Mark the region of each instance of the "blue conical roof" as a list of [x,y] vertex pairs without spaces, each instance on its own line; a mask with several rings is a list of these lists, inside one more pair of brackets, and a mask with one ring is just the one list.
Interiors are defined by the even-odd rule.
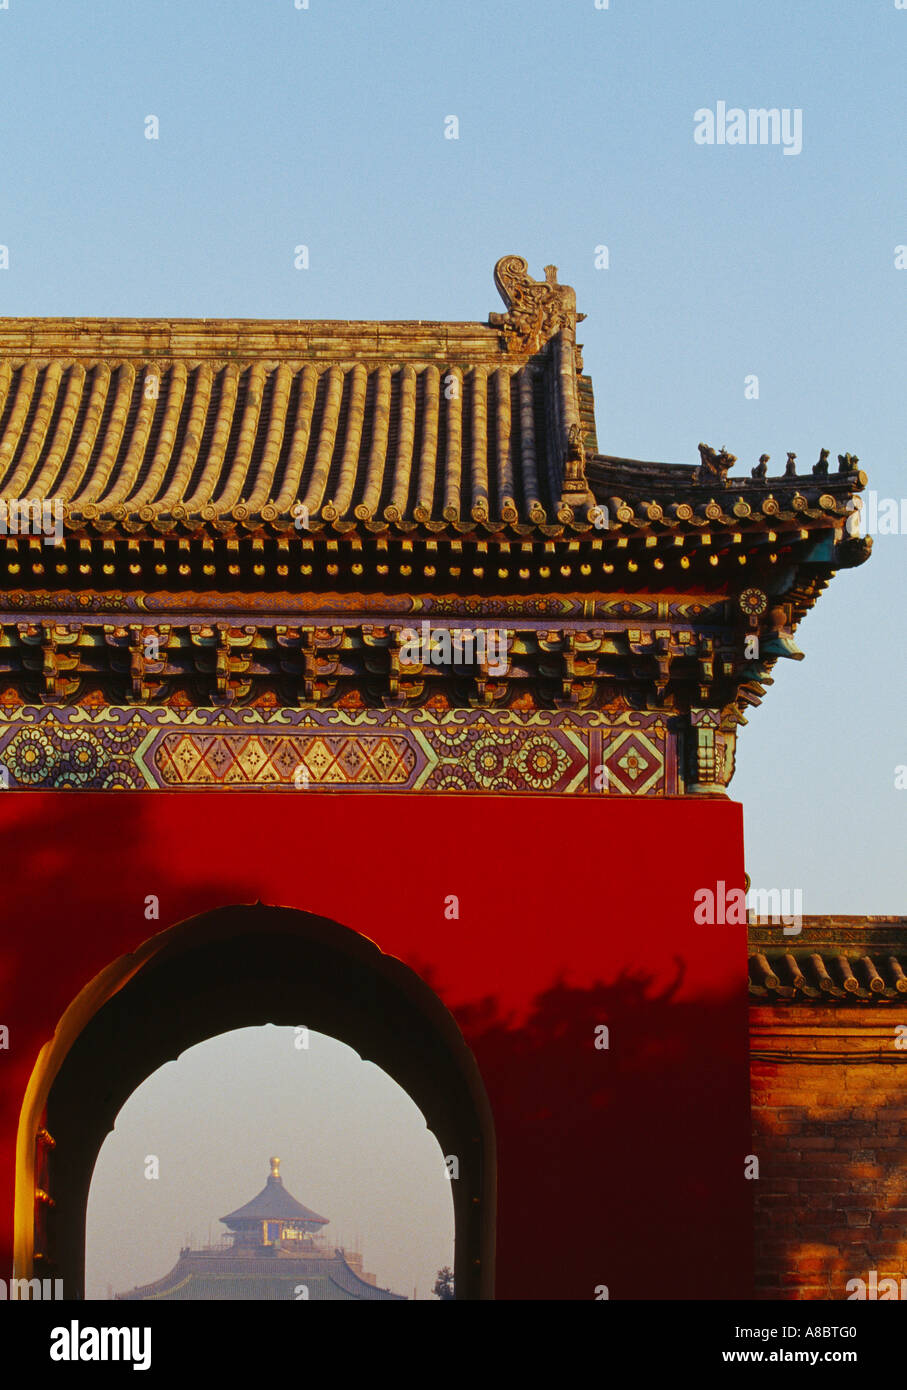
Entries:
[[231,1229],[240,1228],[247,1224],[255,1224],[263,1220],[302,1221],[318,1225],[328,1224],[328,1220],[300,1203],[285,1189],[278,1170],[279,1160],[272,1159],[272,1171],[264,1188],[246,1204],[219,1219]]

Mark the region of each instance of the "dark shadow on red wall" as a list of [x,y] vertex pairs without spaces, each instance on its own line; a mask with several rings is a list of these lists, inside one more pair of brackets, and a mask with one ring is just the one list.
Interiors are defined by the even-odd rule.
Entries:
[[[524,1026],[512,1029],[499,1019],[495,1000],[459,1014],[458,1020],[478,1059],[497,1121],[499,1172],[498,1279],[522,1298],[593,1298],[599,1285],[608,1287],[610,1299],[702,1298],[750,1296],[749,1269],[741,1257],[738,1225],[728,1218],[752,1192],[743,1172],[749,1137],[736,1082],[720,1042],[733,1036],[737,1021],[736,1000],[677,1000],[684,965],[677,961],[677,982],[656,991],[650,977],[623,975],[612,984],[579,991],[561,983],[542,994]],[[594,1046],[600,1024],[608,1025],[608,1049]],[[525,1181],[525,1166],[532,1165],[532,1180]]]

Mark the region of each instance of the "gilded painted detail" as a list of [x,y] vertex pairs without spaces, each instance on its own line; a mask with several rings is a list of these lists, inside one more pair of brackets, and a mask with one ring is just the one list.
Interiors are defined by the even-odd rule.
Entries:
[[9,789],[109,790],[253,789],[349,792],[362,791],[658,795],[678,793],[674,733],[661,714],[632,711],[502,711],[475,709],[436,714],[428,710],[276,710],[144,707],[64,708],[27,705],[0,721],[0,773]]
[[204,733],[194,729],[181,733],[167,733],[158,743],[152,758],[161,782],[168,786],[265,786],[283,784],[342,789],[359,786],[402,789],[410,787],[418,767],[418,756],[406,734],[366,731],[344,736],[309,732],[294,736],[276,733]]
[[119,727],[104,723],[92,728],[59,724],[53,719],[9,731],[9,725],[0,725],[0,760],[6,769],[10,787],[45,789],[96,790],[138,790],[146,784],[135,758],[141,741],[146,731],[144,726]]

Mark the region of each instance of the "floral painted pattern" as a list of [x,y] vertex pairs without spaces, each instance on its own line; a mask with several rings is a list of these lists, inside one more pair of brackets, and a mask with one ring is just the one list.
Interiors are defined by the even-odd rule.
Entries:
[[526,713],[478,709],[434,713],[428,709],[347,711],[340,709],[175,708],[147,706],[108,706],[98,710],[39,706],[19,707],[0,719],[0,779],[12,789],[151,790],[156,788],[293,790],[302,769],[306,786],[317,791],[375,791],[507,794],[511,793],[657,795],[677,790],[675,762],[668,763],[672,734],[647,713],[548,711]]

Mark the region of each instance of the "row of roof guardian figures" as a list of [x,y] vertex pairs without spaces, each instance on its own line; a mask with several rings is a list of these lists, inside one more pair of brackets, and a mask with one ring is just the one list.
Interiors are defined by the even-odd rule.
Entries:
[[0,498],[0,535],[41,537],[44,544],[61,545],[63,541],[63,502],[58,498],[34,498],[30,499],[14,498]]

